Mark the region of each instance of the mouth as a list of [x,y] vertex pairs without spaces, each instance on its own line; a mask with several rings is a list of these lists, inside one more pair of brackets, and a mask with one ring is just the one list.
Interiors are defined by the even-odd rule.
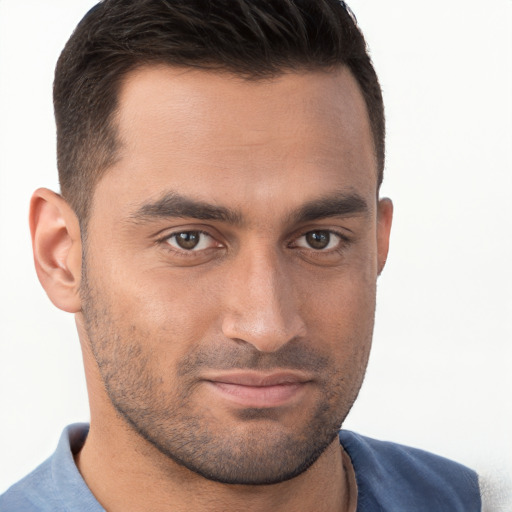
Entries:
[[250,408],[271,408],[290,404],[298,400],[312,380],[305,373],[285,371],[272,373],[250,372],[240,372],[211,376],[205,379],[208,384],[217,397],[243,407]]

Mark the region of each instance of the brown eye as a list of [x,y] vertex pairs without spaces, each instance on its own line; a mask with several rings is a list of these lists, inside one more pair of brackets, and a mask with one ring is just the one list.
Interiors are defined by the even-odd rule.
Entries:
[[188,250],[194,249],[198,245],[200,238],[200,232],[185,232],[175,235],[175,239],[178,246],[183,249]]
[[210,247],[214,246],[215,242],[213,238],[204,232],[198,231],[185,231],[181,232],[175,233],[167,239],[167,243],[176,249],[187,251],[197,251],[210,248]]
[[323,251],[333,249],[338,247],[342,240],[341,236],[329,230],[314,230],[306,233],[297,239],[294,244],[297,247],[308,249],[312,249],[316,251]]
[[331,237],[329,231],[313,231],[305,234],[305,239],[308,245],[312,248],[318,250],[324,249],[328,247],[330,243]]

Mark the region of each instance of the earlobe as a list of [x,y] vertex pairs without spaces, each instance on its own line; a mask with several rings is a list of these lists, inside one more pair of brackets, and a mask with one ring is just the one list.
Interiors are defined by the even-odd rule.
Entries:
[[378,274],[380,275],[386,263],[389,249],[389,243],[393,214],[393,204],[391,200],[387,198],[379,199],[378,208],[377,240],[378,256]]
[[35,267],[39,279],[48,296],[55,306],[67,312],[75,313],[80,311],[81,305],[79,292],[81,276],[82,252],[79,222],[73,210],[61,196],[47,189],[38,189],[33,194],[30,206],[30,223]]

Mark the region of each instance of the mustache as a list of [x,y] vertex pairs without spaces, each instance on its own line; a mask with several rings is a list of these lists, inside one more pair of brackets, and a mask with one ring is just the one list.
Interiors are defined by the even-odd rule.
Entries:
[[330,357],[317,351],[304,341],[296,341],[292,340],[275,352],[260,352],[251,344],[242,340],[231,340],[222,344],[213,344],[199,349],[183,358],[178,364],[178,376],[195,376],[206,370],[258,370],[262,371],[277,370],[295,370],[319,373],[326,369],[330,363]]

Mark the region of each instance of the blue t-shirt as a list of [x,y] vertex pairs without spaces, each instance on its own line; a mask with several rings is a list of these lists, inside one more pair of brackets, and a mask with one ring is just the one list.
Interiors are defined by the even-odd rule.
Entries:
[[[350,457],[355,471],[358,490],[357,512],[481,512],[481,503],[477,476],[475,472],[461,465],[430,453],[396,444],[370,439],[343,429],[340,433],[340,442]],[[88,431],[88,424],[76,424],[67,427],[64,431],[54,454],[31,473],[0,496],[0,512],[100,512],[104,511],[83,480],[74,462],[73,454],[79,451],[85,441]]]

